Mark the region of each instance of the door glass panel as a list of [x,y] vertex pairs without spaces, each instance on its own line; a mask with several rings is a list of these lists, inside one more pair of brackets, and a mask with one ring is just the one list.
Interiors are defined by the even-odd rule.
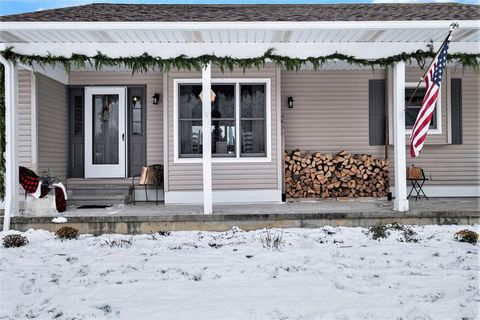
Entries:
[[93,155],[93,164],[119,164],[119,95],[92,95],[93,115]]
[[132,134],[135,135],[141,135],[142,133],[142,102],[140,97],[139,96],[135,96],[133,97],[132,106]]

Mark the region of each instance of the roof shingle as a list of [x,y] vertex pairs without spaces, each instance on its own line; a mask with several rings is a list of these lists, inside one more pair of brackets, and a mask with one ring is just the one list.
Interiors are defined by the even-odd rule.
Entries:
[[0,16],[0,21],[39,22],[125,22],[129,21],[174,22],[226,22],[245,21],[249,22],[258,21],[394,21],[417,20],[480,20],[480,6],[454,3],[422,3],[342,4],[294,4],[218,5],[194,5],[142,4],[114,4],[96,3],[87,5],[77,6],[4,16]]

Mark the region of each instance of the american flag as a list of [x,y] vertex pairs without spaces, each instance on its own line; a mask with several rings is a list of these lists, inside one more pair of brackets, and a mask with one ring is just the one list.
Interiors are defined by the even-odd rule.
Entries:
[[429,127],[434,111],[438,97],[442,78],[445,68],[449,43],[448,37],[447,39],[443,44],[430,67],[425,76],[426,93],[416,120],[411,133],[410,140],[411,145],[410,150],[411,157],[417,157],[422,149],[426,139]]

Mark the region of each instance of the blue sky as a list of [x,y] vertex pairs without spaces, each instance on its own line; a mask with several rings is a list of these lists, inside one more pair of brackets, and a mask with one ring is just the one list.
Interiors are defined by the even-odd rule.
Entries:
[[69,6],[86,4],[94,2],[128,3],[356,3],[379,2],[450,2],[471,3],[475,3],[477,0],[462,0],[458,1],[450,0],[436,0],[432,1],[424,0],[402,0],[398,1],[384,0],[342,0],[338,1],[332,0],[320,1],[298,0],[248,0],[224,1],[217,1],[193,0],[189,1],[167,0],[160,1],[150,0],[119,0],[115,1],[101,0],[92,1],[78,0],[0,0],[0,14],[3,15],[34,11]]

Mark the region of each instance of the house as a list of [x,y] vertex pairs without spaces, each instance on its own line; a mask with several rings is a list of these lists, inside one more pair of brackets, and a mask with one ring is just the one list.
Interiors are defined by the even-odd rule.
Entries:
[[[408,211],[405,168],[412,164],[423,167],[431,179],[425,188],[430,196],[479,196],[479,73],[471,67],[478,63],[480,9],[477,5],[437,3],[429,4],[196,5],[118,4],[94,4],[0,17],[0,48],[31,59],[0,59],[5,67],[7,148],[6,153],[6,215],[18,212],[18,164],[39,172],[50,171],[73,188],[78,185],[97,186],[125,185],[146,164],[164,164],[164,204],[187,203],[204,203],[206,213],[212,212],[212,202],[278,202],[282,201],[284,152],[299,149],[304,152],[336,153],[343,149],[359,154],[371,154],[382,160],[388,152],[396,210]],[[193,57],[208,55],[238,59],[262,57],[272,47],[279,56],[302,59],[339,53],[368,61],[422,50],[427,53],[431,44],[437,50],[447,34],[452,21],[459,24],[451,40],[449,53],[469,55],[471,64],[466,66],[459,61],[449,62],[442,83],[441,94],[422,155],[412,160],[406,151],[409,131],[417,113],[423,90],[421,85],[412,104],[404,111],[405,102],[412,94],[423,72],[415,59],[374,66],[353,64],[343,59],[329,59],[315,70],[315,65],[307,63],[294,70],[268,59],[265,63],[241,60],[254,67],[244,68],[236,63],[232,71],[221,69],[207,57],[199,71],[175,67]],[[99,58],[91,64],[71,63],[57,58],[55,67],[39,64],[53,56],[69,57],[73,54],[76,62],[86,60],[85,55]],[[173,67],[160,69],[150,57],[176,58],[168,61]],[[108,58],[131,57],[127,66],[110,63]],[[142,57],[154,64],[147,68],[141,61]],[[419,59],[426,69],[430,60]]]

